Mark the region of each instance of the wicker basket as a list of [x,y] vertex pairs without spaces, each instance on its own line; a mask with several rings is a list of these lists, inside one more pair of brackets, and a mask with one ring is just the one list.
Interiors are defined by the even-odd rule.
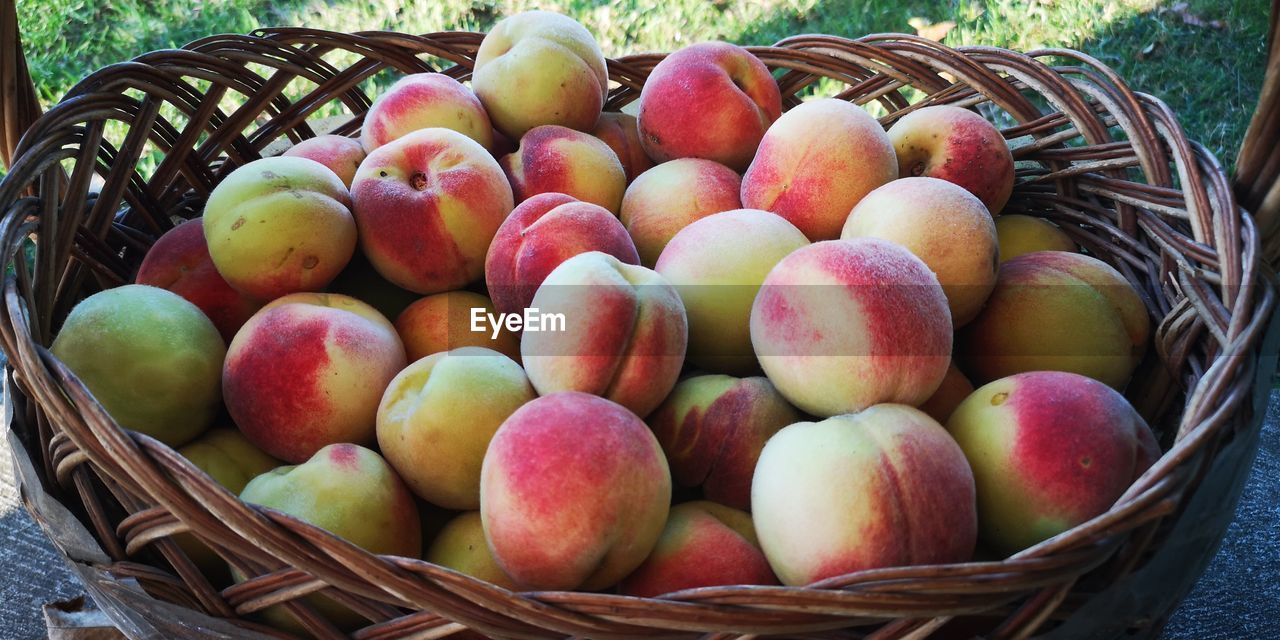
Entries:
[[[376,73],[431,71],[439,66],[455,78],[466,79],[482,34],[333,33],[302,29],[273,29],[246,36],[218,36],[107,68],[88,77],[41,119],[20,56],[4,50],[1,148],[13,156],[10,173],[0,185],[0,234],[6,270],[0,331],[10,362],[6,378],[13,446],[25,503],[113,619],[132,637],[251,637],[278,633],[254,623],[252,613],[282,602],[315,637],[344,637],[300,598],[321,589],[369,619],[353,637],[367,639],[444,637],[470,628],[497,637],[729,637],[748,636],[908,638],[985,636],[995,638],[1154,635],[1211,558],[1229,521],[1253,456],[1279,332],[1269,330],[1276,296],[1256,220],[1241,209],[1219,161],[1185,138],[1173,114],[1157,99],[1133,91],[1107,67],[1067,49],[1021,53],[987,47],[949,48],[916,36],[878,35],[855,39],[803,35],[751,51],[778,73],[786,103],[824,76],[845,85],[839,98],[883,105],[885,125],[922,104],[946,103],[979,108],[1007,126],[1020,168],[1010,210],[1052,218],[1090,252],[1118,268],[1139,290],[1158,329],[1129,396],[1159,434],[1165,454],[1106,514],[1003,561],[884,569],[846,575],[804,588],[728,587],[693,590],[655,599],[563,592],[514,593],[415,559],[377,557],[283,514],[245,505],[160,442],[120,429],[46,347],[71,306],[93,291],[127,282],[150,243],[179,217],[197,216],[210,189],[228,172],[286,141],[310,138],[320,109],[335,104],[351,115],[335,131],[353,134],[371,101],[360,84]],[[1275,191],[1277,108],[1263,108],[1242,159],[1238,192],[1256,207]],[[220,589],[199,572],[171,537],[191,530],[251,580]],[[613,89],[607,109],[631,103],[661,54],[609,60]],[[13,3],[0,10],[0,42],[17,43]],[[163,157],[149,176],[138,175],[137,159],[151,148]],[[112,146],[104,135],[108,121],[125,123],[124,141]],[[1280,101],[1274,55],[1265,104]],[[19,258],[35,238],[34,269]],[[331,64],[333,51],[350,52],[344,65]],[[909,105],[908,86],[927,96]],[[104,181],[89,192],[95,171]]]

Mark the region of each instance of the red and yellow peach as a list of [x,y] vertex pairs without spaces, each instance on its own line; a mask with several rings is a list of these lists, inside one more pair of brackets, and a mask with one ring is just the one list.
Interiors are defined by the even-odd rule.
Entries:
[[530,130],[521,138],[519,148],[513,153],[502,158],[500,163],[510,182],[516,202],[523,202],[536,195],[546,193],[566,194],[582,201],[599,205],[616,215],[620,208],[627,182],[625,171],[617,156],[604,142],[588,134],[561,126],[545,125]]
[[503,327],[498,328],[496,338],[485,323],[479,331],[473,331],[473,321],[478,313],[486,317],[498,315],[490,298],[468,291],[451,291],[421,298],[406,308],[396,319],[394,325],[404,345],[408,361],[413,362],[430,355],[464,347],[484,347],[501,353],[514,360],[519,360],[519,337]]
[[974,194],[994,216],[1001,212],[1011,195],[1015,177],[1014,162],[1004,137],[987,119],[970,110],[950,105],[924,107],[905,115],[890,128],[888,135],[896,151],[900,177],[923,176],[938,178],[957,184]]
[[320,135],[300,142],[291,147],[282,154],[283,156],[307,158],[320,163],[335,173],[349,189],[360,164],[366,156],[365,148],[356,140],[342,135]]
[[621,206],[620,219],[634,241],[643,265],[652,268],[664,248],[675,234],[693,222],[709,215],[741,208],[740,194],[741,178],[727,167],[709,160],[694,158],[680,158],[656,166],[637,177],[626,190]]
[[612,149],[623,166],[628,185],[640,175],[655,165],[646,154],[640,140],[636,117],[628,114],[615,112],[603,112],[591,134],[603,141]]
[[480,101],[472,91],[452,77],[439,73],[419,73],[405,76],[377,98],[365,115],[361,132],[361,143],[368,154],[386,144],[416,130],[432,128],[444,128],[453,130],[470,138],[486,149],[494,147],[493,131],[487,114]]

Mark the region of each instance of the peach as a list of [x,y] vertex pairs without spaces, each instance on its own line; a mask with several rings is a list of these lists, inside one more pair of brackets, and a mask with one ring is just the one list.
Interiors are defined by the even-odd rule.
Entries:
[[1117,270],[1095,258],[1075,253],[1049,251],[1026,254],[1002,264],[996,286],[981,314],[958,335],[960,366],[981,384],[1017,373],[1042,370],[1065,371],[1089,376],[1118,389],[1123,388],[1145,352],[1150,332],[1150,323],[1145,306],[1135,290]]
[[51,353],[70,369],[119,426],[146,434],[176,448],[207,430],[219,408],[220,392],[219,375],[227,348],[212,322],[197,307],[175,293],[155,287],[135,284],[99,291],[77,304],[66,318],[51,347]]
[[514,205],[512,193],[500,166],[477,142],[450,129],[435,128],[415,131],[371,152],[358,172],[351,191],[362,249],[379,274],[397,286],[423,295],[461,288],[483,276],[483,259],[493,236]]
[[597,42],[586,28],[568,16],[544,11],[528,11],[501,19],[485,36],[476,54],[472,85],[496,128],[516,140],[535,127],[552,124],[587,132],[596,124],[608,91],[608,81],[605,59]]
[[223,396],[230,415],[251,442],[272,456],[294,463],[306,460],[325,446],[340,442],[365,443],[373,440],[378,403],[389,382],[406,365],[403,347],[391,323],[370,306],[345,295],[304,293],[283,297],[270,303],[249,320],[232,341],[223,370]]
[[709,160],[694,158],[681,158],[658,165],[637,177],[625,191],[619,216],[635,243],[643,265],[652,268],[665,246],[677,232],[697,220],[712,214],[741,208],[740,196],[741,178],[729,168]]
[[958,367],[953,363],[948,368],[946,374],[938,388],[930,398],[917,407],[940,423],[944,424],[958,405],[968,397],[974,390],[973,385]]
[[647,420],[665,453],[675,482],[682,486],[700,488],[706,499],[738,509],[749,510],[751,481],[758,457],[766,441],[781,428],[802,420],[802,415],[784,400],[771,383],[764,377],[735,378],[722,375],[699,375],[680,381],[663,404]]
[[641,143],[635,116],[616,112],[603,112],[590,134],[606,143],[614,152],[623,166],[628,185],[637,177],[655,165],[646,154]]
[[1032,216],[1011,214],[999,216],[996,220],[995,224],[999,246],[1001,263],[1022,255],[1038,251],[1054,251],[1077,252],[1077,246],[1073,240],[1054,223]]
[[725,585],[777,585],[778,581],[759,547],[750,514],[712,502],[699,501],[680,504],[671,509],[666,525],[652,553],[639,568],[619,584],[620,594],[640,597],[652,597],[686,589]]
[[1014,162],[1006,141],[997,128],[979,114],[964,108],[946,105],[924,107],[908,114],[897,121],[887,132],[897,154],[899,177],[922,176],[938,178],[957,184],[974,194],[994,216],[1001,212],[1011,195],[1015,177]]
[[1095,380],[1072,373],[1039,371],[1013,375],[982,386],[960,404],[946,426],[969,460],[975,476],[981,539],[999,551],[1010,554],[1052,537],[1105,512],[1137,478],[1161,455],[1149,427],[1119,392]]
[[269,157],[245,164],[228,175],[210,194],[204,210],[204,229],[210,255],[219,272],[232,287],[258,300],[270,300],[290,293],[322,290],[347,264],[356,248],[357,230],[351,211],[351,199],[345,184],[333,171],[313,160],[297,157]]
[[742,179],[741,199],[744,207],[771,211],[790,221],[812,241],[837,239],[850,212],[864,196],[898,177],[898,165],[892,146],[881,125],[861,107],[840,99],[820,99],[799,105],[781,116],[765,133],[755,157]]
[[556,125],[543,125],[530,130],[522,137],[517,151],[502,158],[500,163],[509,180],[517,202],[522,202],[541,193],[560,193],[603,207],[616,215],[620,208],[627,182],[626,175],[621,162],[607,144],[591,135]]
[[381,451],[415,494],[432,503],[449,509],[470,510],[479,508],[479,487],[481,463],[493,434],[514,411],[536,396],[523,370],[509,357],[483,347],[466,347],[427,356],[408,366],[391,381],[383,395],[377,414],[377,438]]
[[685,356],[688,332],[685,311],[676,290],[659,274],[639,266],[628,265],[607,254],[592,251],[569,258],[550,273],[536,293],[530,307],[548,321],[537,331],[526,325],[521,341],[522,359],[531,382],[540,395],[572,390],[595,394],[618,403],[642,417],[656,408],[676,384]]
[[357,249],[348,265],[329,285],[327,291],[355,298],[375,308],[386,318],[395,318],[422,296],[397,286],[380,275],[361,250]]
[[916,405],[930,398],[945,376],[951,358],[952,328],[945,296],[935,276],[922,261],[897,244],[873,238],[817,242],[794,252],[777,264],[766,278],[753,305],[750,323],[752,343],[764,371],[783,396],[808,414],[823,416],[855,412],[875,404],[889,402]]
[[738,46],[722,42],[703,42],[686,47],[667,56],[653,68],[644,84],[639,101],[638,124],[642,144],[649,157],[660,163],[679,158],[693,157],[713,160],[740,172],[749,165],[766,130],[781,114],[781,96],[777,85],[767,67],[748,51]]
[[976,316],[995,285],[999,260],[999,250],[995,226],[985,206],[969,192],[947,181],[924,177],[908,177],[891,182],[867,194],[855,207],[843,227],[842,238],[877,237],[901,244],[922,260],[936,275],[947,297],[954,326],[961,327]]
[[366,154],[365,149],[358,140],[339,135],[320,135],[297,143],[284,152],[282,156],[307,158],[316,161],[333,171],[342,181],[345,186],[349,189],[359,166]]
[[965,562],[974,554],[978,525],[973,472],[960,448],[937,422],[916,409],[902,405],[884,404],[817,422],[801,422],[782,429],[765,445],[755,472],[752,491],[753,520],[763,552],[783,584],[797,586],[858,571],[895,566]]
[[671,481],[666,461],[654,436],[639,418],[615,402],[577,392],[547,394],[521,407],[498,429],[484,458],[481,481],[481,516],[488,545],[499,567],[521,587],[539,590],[599,590],[613,585],[638,567],[654,548],[667,519],[671,494]]
[[480,511],[470,511],[458,515],[447,523],[425,552],[424,559],[429,562],[440,565],[509,590],[516,590],[517,586],[498,565],[489,549],[484,534]]
[[146,254],[135,278],[136,283],[154,286],[172,291],[198,307],[214,324],[225,341],[229,341],[235,333],[262,304],[232,288],[218,272],[210,256],[204,233],[202,219],[198,218],[178,225],[161,236]]
[[521,203],[501,225],[488,250],[485,266],[486,284],[496,309],[504,313],[518,313],[529,306],[538,287],[553,269],[570,257],[589,251],[602,251],[628,264],[639,264],[639,258],[635,246],[625,229],[613,214],[599,205],[579,201],[563,193],[544,193],[532,197]]
[[488,297],[468,291],[451,291],[422,298],[407,307],[395,320],[395,327],[404,344],[408,361],[413,362],[432,354],[465,347],[486,347],[515,360],[519,359],[519,337],[504,327],[499,327],[496,338],[489,330],[473,331],[473,319],[478,308],[485,316],[497,313]]
[[370,152],[413,131],[431,128],[444,128],[453,130],[470,138],[486,149],[493,148],[494,143],[492,127],[488,116],[480,101],[472,91],[452,77],[439,73],[418,73],[404,76],[375,100],[365,115],[361,131],[361,144],[366,152]]
[[655,271],[676,287],[686,310],[689,328],[688,358],[693,364],[710,372],[743,375],[758,370],[758,363],[752,348],[750,322],[753,301],[770,270],[785,257],[809,243],[803,233],[783,218],[765,211],[741,209],[711,215],[689,224],[672,238],[657,261]]

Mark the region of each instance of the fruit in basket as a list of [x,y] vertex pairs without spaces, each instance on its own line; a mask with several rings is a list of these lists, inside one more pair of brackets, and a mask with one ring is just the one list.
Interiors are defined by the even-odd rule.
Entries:
[[452,77],[439,73],[418,73],[404,76],[378,97],[373,103],[365,116],[361,130],[361,143],[366,152],[370,152],[411,132],[422,129],[435,128],[451,129],[468,137],[487,149],[492,149],[494,144],[492,127],[488,116],[480,101],[472,91]]
[[1151,329],[1146,308],[1133,288],[1117,270],[1095,258],[1075,253],[1044,251],[1024,255],[1002,264],[996,286],[981,314],[958,335],[958,354],[961,367],[977,381],[983,383],[1017,373],[1042,370],[1066,371],[1090,376],[1118,389],[1124,387],[1145,351]]
[[528,11],[502,19],[485,36],[476,54],[472,85],[496,128],[512,139],[518,139],[537,126],[552,124],[583,131],[590,131],[597,123],[608,89],[605,59],[596,40],[586,28],[567,16],[545,11]]
[[741,208],[740,196],[741,178],[730,169],[713,161],[694,158],[682,158],[660,164],[645,172],[635,179],[627,189],[621,205],[620,218],[635,243],[643,265],[652,268],[667,244],[676,233],[693,222],[709,215]]
[[392,380],[383,395],[377,414],[377,438],[382,453],[416,495],[436,505],[455,510],[471,510],[479,507],[479,487],[481,463],[493,434],[514,411],[537,396],[523,370],[511,358],[492,350],[479,347],[465,347],[428,356],[409,365]]
[[671,509],[666,525],[653,551],[641,566],[619,584],[619,594],[640,597],[653,597],[680,590],[721,585],[777,585],[778,581],[759,547],[750,514],[706,500],[678,504]]
[[994,217],[1000,213],[1009,199],[1015,179],[1014,161],[1004,138],[996,127],[979,114],[964,108],[947,105],[924,107],[905,115],[890,128],[888,134],[897,154],[900,177],[925,176],[947,180],[967,189],[981,200]]
[[351,197],[341,179],[324,165],[306,158],[281,156],[260,159],[239,167],[217,185],[210,194],[204,210],[204,228],[210,255],[219,272],[233,288],[260,300],[270,300],[290,293],[322,290],[347,264],[355,250],[357,230],[351,211]]
[[966,399],[974,390],[973,385],[958,367],[953,363],[948,368],[947,372],[938,388],[930,398],[917,407],[940,423],[945,424],[948,419],[958,405]]
[[688,358],[691,363],[710,372],[744,375],[757,371],[759,366],[752,348],[750,322],[752,305],[760,286],[775,265],[792,252],[809,244],[804,234],[785,219],[765,211],[741,209],[711,215],[690,224],[675,234],[658,259],[655,270],[675,287],[685,307],[689,326]]
[[614,152],[623,166],[628,185],[637,177],[655,165],[646,154],[641,143],[638,130],[637,119],[632,115],[615,112],[603,112],[591,134],[606,143]]
[[703,42],[686,47],[667,56],[654,67],[645,82],[640,98],[638,125],[642,143],[649,157],[660,163],[679,158],[693,157],[713,160],[740,172],[749,165],[766,130],[781,114],[781,96],[777,85],[767,67],[746,49],[726,42]]
[[251,442],[276,458],[295,463],[306,460],[326,445],[343,442],[367,443],[373,440],[377,408],[386,386],[406,364],[403,346],[390,322],[369,305],[344,295],[320,293],[302,293],[279,298],[261,309],[232,340],[223,369],[223,397],[233,419]]
[[965,189],[940,179],[923,177],[908,177],[891,182],[869,193],[857,205],[844,224],[842,238],[877,237],[901,244],[922,260],[936,275],[946,294],[954,326],[959,327],[968,323],[977,315],[995,285],[999,260],[997,235],[991,216],[984,205]]
[[802,420],[803,416],[783,398],[765,377],[736,378],[722,375],[700,375],[681,380],[660,407],[649,417],[648,422],[665,452],[674,481],[681,486],[700,489],[706,499],[737,509],[749,510],[751,481],[758,457],[767,440],[781,428]]
[[667,518],[671,496],[671,483],[667,463],[655,438],[643,421],[619,404],[584,393],[568,392],[545,395],[519,408],[496,433],[484,459],[481,482],[481,514],[488,544],[500,567],[523,588],[545,590],[598,590],[613,585],[641,564],[656,544]]
[[983,541],[1004,553],[1016,552],[1069,529],[1107,511],[1136,478],[1161,455],[1148,426],[1119,392],[1093,379],[1071,373],[1040,371],[1015,375],[986,384],[975,391],[955,411],[946,426],[971,462],[976,482],[980,530]]
[[898,177],[898,166],[893,147],[880,124],[861,107],[840,99],[820,99],[799,105],[782,115],[766,132],[753,161],[743,176],[741,198],[744,207],[767,210],[782,216],[802,231],[811,241],[830,240],[840,237],[841,229],[853,208],[864,196]]
[[196,306],[175,293],[155,287],[135,284],[104,290],[87,297],[71,310],[55,339],[50,351],[80,379],[112,418],[123,428],[139,431],[176,448],[207,429],[219,408],[220,390],[219,376],[227,347],[212,322]]
[[808,414],[824,416],[855,412],[875,404],[891,402],[916,405],[930,398],[945,376],[951,358],[952,328],[946,298],[935,276],[921,260],[896,243],[873,238],[818,242],[793,252],[771,269],[753,304],[750,324],[752,344],[765,373],[786,399]]
[[642,417],[658,406],[676,383],[685,355],[688,335],[685,311],[676,290],[657,273],[639,266],[628,265],[604,253],[595,251],[574,255],[554,269],[543,282],[529,307],[538,314],[540,331],[526,325],[521,340],[522,361],[535,388],[542,395],[569,390],[596,394],[618,403]]
[[484,534],[480,511],[469,511],[458,515],[449,521],[431,543],[424,555],[426,561],[449,568],[506,589],[515,590],[517,586],[498,565],[488,547]]
[[545,193],[561,193],[602,207],[617,215],[627,184],[626,173],[618,157],[608,145],[591,135],[565,127],[553,125],[544,125],[530,130],[521,138],[518,150],[500,159],[500,163],[510,181],[517,204],[537,195]]
[[135,278],[137,284],[156,286],[174,292],[195,305],[212,321],[225,341],[229,341],[238,329],[262,304],[231,287],[217,270],[210,257],[203,229],[203,221],[198,218],[181,223],[161,236],[146,254]]
[[449,129],[434,128],[415,131],[371,152],[359,169],[351,192],[362,249],[379,274],[398,286],[423,295],[461,288],[483,276],[484,257],[493,236],[514,205],[511,187],[497,162],[476,141]]
[[282,153],[283,156],[307,158],[320,163],[335,173],[349,190],[360,163],[366,156],[365,149],[358,140],[340,135],[321,135],[301,141]]
[[473,331],[473,321],[479,314],[486,318],[498,316],[491,299],[477,293],[466,291],[450,291],[421,298],[409,306],[396,318],[394,325],[404,345],[408,362],[414,362],[429,355],[465,347],[486,347],[515,360],[520,359],[518,335],[506,329],[505,325],[494,328],[490,320],[482,321],[479,331]]
[[755,472],[752,491],[753,520],[762,549],[777,575],[785,585],[798,586],[847,573],[874,568],[968,561],[974,551],[978,526],[973,473],[960,448],[937,422],[915,408],[886,404],[816,422],[797,423],[781,430],[765,445]]
[[995,222],[1000,249],[1000,259],[1002,264],[1013,258],[1029,253],[1040,251],[1058,251],[1073,252],[1077,251],[1077,246],[1073,240],[1054,223],[1033,216],[1012,214],[999,216]]
[[589,251],[602,251],[627,264],[639,264],[639,258],[634,244],[623,226],[611,212],[598,205],[581,201],[562,193],[543,193],[523,201],[502,224],[488,250],[485,266],[486,284],[496,309],[504,313],[519,313],[529,306],[538,287],[553,269],[572,256]]

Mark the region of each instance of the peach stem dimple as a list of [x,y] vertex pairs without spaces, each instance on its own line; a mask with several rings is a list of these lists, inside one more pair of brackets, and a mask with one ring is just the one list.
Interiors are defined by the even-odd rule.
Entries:
[[421,172],[417,172],[412,175],[409,180],[409,183],[412,188],[418,191],[426,189],[428,182],[427,176]]

